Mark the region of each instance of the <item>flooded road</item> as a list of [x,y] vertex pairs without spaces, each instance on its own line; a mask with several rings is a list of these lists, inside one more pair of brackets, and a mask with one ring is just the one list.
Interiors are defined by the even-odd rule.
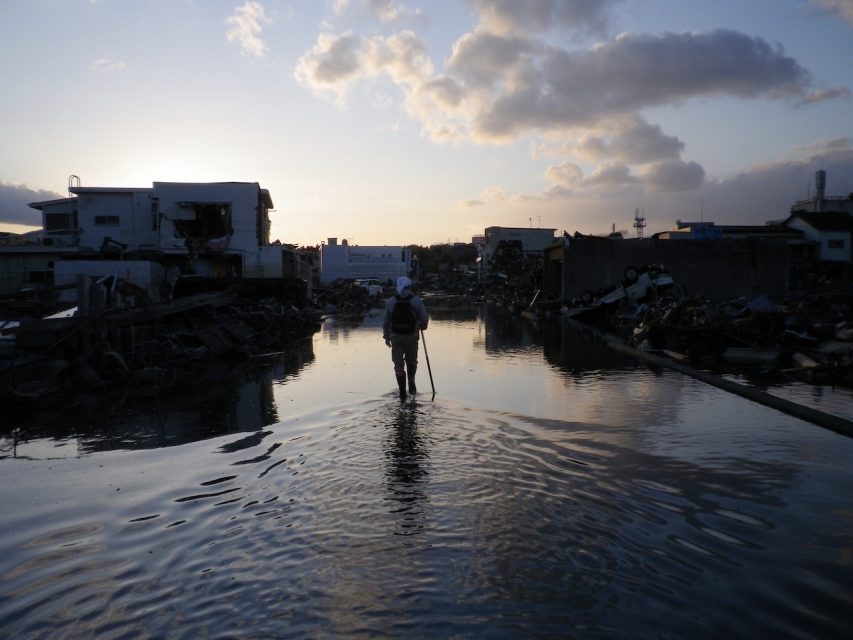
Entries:
[[[0,538],[0,635],[11,638],[528,637],[845,637],[853,622],[853,441],[677,373],[651,370],[597,344],[591,337],[557,323],[538,326],[485,311],[446,317],[436,313],[425,336],[437,395],[433,398],[422,348],[417,399],[401,405],[378,315],[352,327],[328,321],[312,341],[244,368],[207,372],[155,398],[123,398],[40,414],[4,430],[0,453],[0,496],[4,520]],[[769,391],[853,420],[851,392],[793,385]]]

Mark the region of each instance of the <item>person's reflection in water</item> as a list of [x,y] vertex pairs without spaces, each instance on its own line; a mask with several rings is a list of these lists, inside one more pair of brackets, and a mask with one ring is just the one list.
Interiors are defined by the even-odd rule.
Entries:
[[389,429],[385,454],[387,462],[387,485],[390,504],[389,511],[396,516],[399,528],[394,534],[406,536],[418,534],[423,530],[425,517],[424,508],[427,498],[425,486],[428,476],[428,453],[425,441],[418,428],[418,407],[415,403],[398,406],[389,407]]

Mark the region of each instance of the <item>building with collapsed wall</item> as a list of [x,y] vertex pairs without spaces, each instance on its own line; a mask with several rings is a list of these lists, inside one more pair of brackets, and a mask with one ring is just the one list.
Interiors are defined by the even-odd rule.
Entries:
[[269,192],[257,183],[233,182],[201,183],[154,182],[150,188],[129,188],[80,186],[78,181],[69,185],[69,197],[30,204],[42,213],[43,229],[18,237],[14,243],[0,247],[0,293],[9,294],[27,288],[70,287],[78,275],[101,277],[115,275],[143,289],[152,301],[157,301],[180,276],[235,278],[265,278],[304,277],[310,289],[310,273],[304,274],[292,249],[278,243],[270,244],[270,213],[273,203]]

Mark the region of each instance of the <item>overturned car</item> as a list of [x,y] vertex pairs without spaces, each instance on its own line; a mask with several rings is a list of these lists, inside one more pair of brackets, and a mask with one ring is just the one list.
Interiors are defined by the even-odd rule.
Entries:
[[657,296],[674,285],[674,280],[669,274],[665,266],[660,264],[651,264],[641,269],[631,266],[625,267],[623,280],[618,284],[603,289],[596,293],[590,290],[586,290],[581,293],[580,301],[583,306],[609,306],[624,300],[637,304],[645,301],[651,297]]

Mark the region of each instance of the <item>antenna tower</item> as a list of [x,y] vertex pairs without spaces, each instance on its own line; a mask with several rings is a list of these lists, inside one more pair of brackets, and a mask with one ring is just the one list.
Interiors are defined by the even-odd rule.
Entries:
[[644,215],[644,208],[642,211],[642,215],[640,208],[635,208],[635,218],[633,226],[636,230],[636,236],[639,240],[643,238],[643,230],[646,225],[646,221]]

